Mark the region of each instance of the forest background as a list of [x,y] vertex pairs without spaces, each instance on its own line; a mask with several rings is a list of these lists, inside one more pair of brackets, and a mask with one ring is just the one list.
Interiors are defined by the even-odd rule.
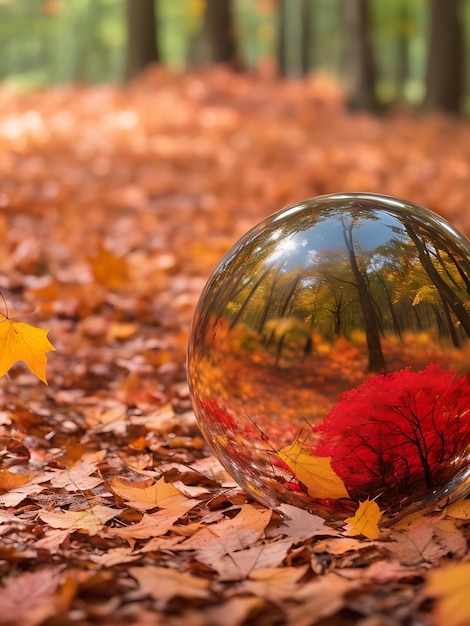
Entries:
[[[8,626],[189,625],[456,626],[469,626],[469,500],[413,519],[374,538],[346,535],[340,524],[329,524],[305,511],[286,506],[270,510],[250,500],[222,469],[199,434],[188,393],[185,364],[188,333],[196,302],[211,270],[226,251],[246,230],[284,205],[320,194],[342,191],[368,191],[400,196],[431,208],[469,235],[470,156],[469,1],[461,0],[0,0],[0,289],[4,305],[0,327],[21,320],[46,330],[56,352],[47,353],[47,387],[19,362],[0,378],[0,623]],[[356,369],[354,361],[344,362],[344,371]]]

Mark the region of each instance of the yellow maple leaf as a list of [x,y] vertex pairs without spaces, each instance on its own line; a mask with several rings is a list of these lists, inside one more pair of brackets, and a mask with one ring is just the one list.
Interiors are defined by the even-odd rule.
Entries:
[[171,484],[166,482],[164,478],[160,478],[157,482],[149,486],[145,487],[130,483],[115,476],[109,484],[112,491],[133,507],[139,510],[143,511],[157,507],[167,509],[179,508],[183,504],[187,502],[188,498]]
[[289,467],[298,481],[304,484],[307,489],[308,494],[313,498],[322,499],[336,499],[345,497],[350,498],[347,490],[342,480],[334,471],[331,466],[331,457],[316,457],[304,451],[300,442],[297,440],[292,444],[283,448],[278,451],[278,455]]
[[455,564],[441,569],[437,569],[429,574],[427,589],[429,595],[437,598],[437,605],[435,611],[436,623],[440,625],[451,626],[468,626],[470,623],[470,604],[468,601],[468,582],[470,579],[470,562],[464,562]]
[[13,321],[4,315],[0,322],[0,376],[3,376],[11,367],[16,361],[23,361],[34,375],[47,384],[46,373],[47,358],[45,353],[56,350],[48,339],[47,335],[50,329],[41,329],[22,322]]
[[378,537],[380,533],[378,526],[378,524],[383,514],[383,512],[374,500],[370,501],[368,497],[368,499],[360,503],[356,511],[354,516],[345,520],[347,523],[352,525],[352,527],[347,534],[350,536],[362,535],[370,539],[374,539]]

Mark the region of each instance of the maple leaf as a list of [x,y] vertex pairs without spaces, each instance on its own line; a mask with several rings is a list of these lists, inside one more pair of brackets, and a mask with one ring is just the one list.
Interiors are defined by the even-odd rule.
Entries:
[[374,539],[378,537],[380,533],[378,526],[378,524],[383,514],[383,512],[374,500],[367,499],[359,504],[354,516],[345,520],[347,524],[352,524],[352,528],[346,533],[351,536],[362,535],[370,539]]
[[14,489],[20,487],[31,480],[31,475],[22,475],[16,474],[6,469],[0,469],[0,493]]
[[116,477],[108,484],[113,492],[127,502],[132,507],[140,511],[145,511],[156,507],[168,509],[174,508],[179,509],[188,502],[188,498],[171,484],[166,482],[162,476],[155,484],[145,487],[127,482]]
[[304,451],[300,442],[297,440],[292,444],[283,448],[278,451],[278,455],[288,466],[298,481],[304,484],[307,489],[308,494],[313,498],[320,499],[328,499],[349,498],[349,495],[343,482],[331,467],[330,457],[316,457]]
[[90,490],[94,488],[103,482],[103,478],[89,476],[97,470],[99,463],[103,460],[106,455],[106,450],[100,450],[96,452],[85,453],[82,457],[69,468],[64,470],[57,470],[54,476],[51,480],[51,486],[58,488],[63,488],[68,491]]
[[98,505],[79,511],[62,510],[52,511],[41,511],[38,516],[47,524],[53,528],[58,529],[67,530],[71,532],[78,530],[85,532],[89,535],[96,535],[108,521],[119,514],[119,511],[110,507],[103,505]]
[[147,565],[144,567],[132,567],[128,569],[130,573],[137,581],[142,592],[151,596],[162,602],[166,603],[174,597],[195,598],[206,599],[209,595],[210,581],[187,573],[182,573],[173,569]]
[[88,259],[91,266],[96,281],[100,284],[110,289],[117,290],[121,289],[129,279],[129,270],[128,263],[125,257],[119,257],[100,244],[97,255]]
[[468,601],[468,582],[470,579],[470,562],[464,562],[451,565],[447,567],[433,571],[429,575],[427,589],[429,595],[437,598],[437,605],[435,613],[437,623],[447,626],[467,626],[470,622],[470,604]]
[[45,569],[35,572],[26,572],[8,578],[3,581],[3,586],[0,590],[0,604],[1,608],[0,623],[5,624],[21,624],[27,626],[39,626],[56,613],[60,606],[60,598],[56,591],[60,582],[59,569]]
[[45,353],[56,350],[48,339],[47,335],[50,329],[41,329],[22,322],[13,321],[8,317],[4,316],[0,321],[0,376],[3,376],[12,366],[16,361],[23,361],[34,375],[38,378],[47,385],[46,372],[47,358]]

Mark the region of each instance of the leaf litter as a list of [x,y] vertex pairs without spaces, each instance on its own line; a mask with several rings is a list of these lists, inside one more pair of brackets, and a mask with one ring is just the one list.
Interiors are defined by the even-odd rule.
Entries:
[[[340,91],[320,76],[300,82],[230,73],[220,68],[176,76],[158,67],[127,87],[63,87],[39,93],[14,95],[2,88],[0,227],[4,243],[0,251],[0,288],[9,309],[0,321],[1,377],[0,454],[0,623],[8,626],[73,625],[205,625],[374,624],[422,626],[465,626],[469,622],[469,604],[462,582],[467,576],[470,502],[463,501],[382,530],[349,518],[350,528],[285,504],[271,510],[249,500],[211,454],[196,426],[189,399],[185,368],[187,333],[197,298],[212,268],[234,241],[259,220],[291,202],[340,189],[365,190],[406,197],[441,213],[463,231],[470,232],[467,202],[470,134],[469,123],[440,116],[413,118],[404,112],[385,119],[347,113]],[[329,465],[322,465],[322,487],[289,448],[279,453],[311,490],[343,489]],[[34,344],[38,360],[18,350]]]

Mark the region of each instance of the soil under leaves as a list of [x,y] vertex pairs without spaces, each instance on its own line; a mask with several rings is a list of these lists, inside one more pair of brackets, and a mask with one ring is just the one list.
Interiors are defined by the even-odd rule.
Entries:
[[127,87],[60,88],[18,96],[0,90],[0,236],[0,289],[9,307],[8,315],[51,330],[49,336],[57,351],[49,354],[47,388],[19,364],[0,380],[0,537],[0,624],[28,626],[134,625],[205,626],[278,625],[469,626],[470,606],[461,582],[469,578],[470,501],[408,521],[372,540],[346,536],[341,528],[286,504],[273,511],[249,500],[215,460],[200,436],[189,401],[185,370],[187,333],[197,298],[212,268],[231,244],[258,221],[287,204],[322,193],[362,190],[401,196],[435,210],[469,234],[470,124],[445,117],[396,114],[384,119],[345,112],[341,91],[325,78],[286,83],[214,69],[202,74],[172,75],[159,68]]

